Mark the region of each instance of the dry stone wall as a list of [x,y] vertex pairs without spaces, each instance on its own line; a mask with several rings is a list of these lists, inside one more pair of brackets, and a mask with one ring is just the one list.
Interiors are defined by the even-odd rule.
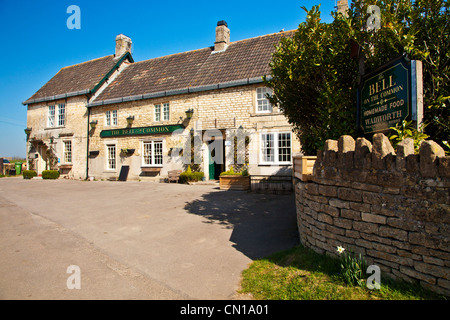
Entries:
[[338,140],[328,140],[323,151],[318,152],[311,181],[305,183],[295,178],[295,184],[298,224],[302,244],[321,253],[327,253],[335,255],[337,246],[343,246],[363,254],[370,264],[376,264],[381,268],[382,274],[412,282],[418,282],[424,287],[445,295],[450,295],[450,157],[446,156],[443,149],[433,141],[424,141],[420,147],[419,154],[414,154],[414,144],[412,139],[402,140],[395,153],[388,138],[382,134],[374,134],[373,144],[364,138],[353,139],[349,136],[343,136]]

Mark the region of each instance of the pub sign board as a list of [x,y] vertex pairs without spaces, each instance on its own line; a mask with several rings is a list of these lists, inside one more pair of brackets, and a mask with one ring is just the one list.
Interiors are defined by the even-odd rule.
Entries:
[[411,118],[412,110],[411,79],[411,63],[403,56],[388,63],[371,73],[364,75],[361,84],[358,110],[359,116],[359,125],[365,135],[386,131],[400,123]]
[[128,128],[108,130],[104,130],[100,132],[100,137],[104,138],[109,137],[132,136],[137,135],[146,135],[159,134],[172,133],[177,130],[184,129],[184,125],[180,125],[176,125],[156,126],[148,127]]

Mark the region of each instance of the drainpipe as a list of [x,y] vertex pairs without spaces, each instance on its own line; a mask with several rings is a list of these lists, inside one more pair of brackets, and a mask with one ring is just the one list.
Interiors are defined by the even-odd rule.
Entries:
[[86,105],[88,117],[87,115],[87,145],[86,164],[86,180],[89,180],[89,145],[90,139],[89,141],[90,131],[90,109],[88,105],[89,101],[89,98],[86,94],[87,98],[87,101]]

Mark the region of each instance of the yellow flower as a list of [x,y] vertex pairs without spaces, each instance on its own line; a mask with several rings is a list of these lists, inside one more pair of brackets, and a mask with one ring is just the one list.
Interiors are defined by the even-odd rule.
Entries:
[[337,252],[340,254],[342,254],[345,250],[343,247],[339,246],[337,248]]

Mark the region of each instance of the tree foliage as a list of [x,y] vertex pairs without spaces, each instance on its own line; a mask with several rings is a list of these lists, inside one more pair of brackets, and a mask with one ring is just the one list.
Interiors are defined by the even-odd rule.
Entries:
[[282,39],[276,49],[271,64],[273,78],[265,81],[267,86],[273,89],[272,104],[278,104],[288,118],[300,140],[304,154],[314,154],[321,148],[327,139],[335,139],[344,134],[356,136],[356,117],[357,91],[360,73],[360,60],[358,56],[363,59],[365,72],[369,72],[404,53],[408,54],[409,59],[423,60],[424,86],[424,110],[427,133],[438,142],[448,139],[450,134],[449,71],[450,52],[449,47],[450,8],[448,2],[443,0],[415,0],[373,1],[381,10],[381,29],[368,31],[366,27],[370,14],[367,13],[368,3],[362,0],[354,0],[346,14],[332,13],[334,20],[330,23],[323,23],[321,19],[320,6],[315,6],[308,10],[302,7],[307,13],[306,21],[300,24],[293,37]]

